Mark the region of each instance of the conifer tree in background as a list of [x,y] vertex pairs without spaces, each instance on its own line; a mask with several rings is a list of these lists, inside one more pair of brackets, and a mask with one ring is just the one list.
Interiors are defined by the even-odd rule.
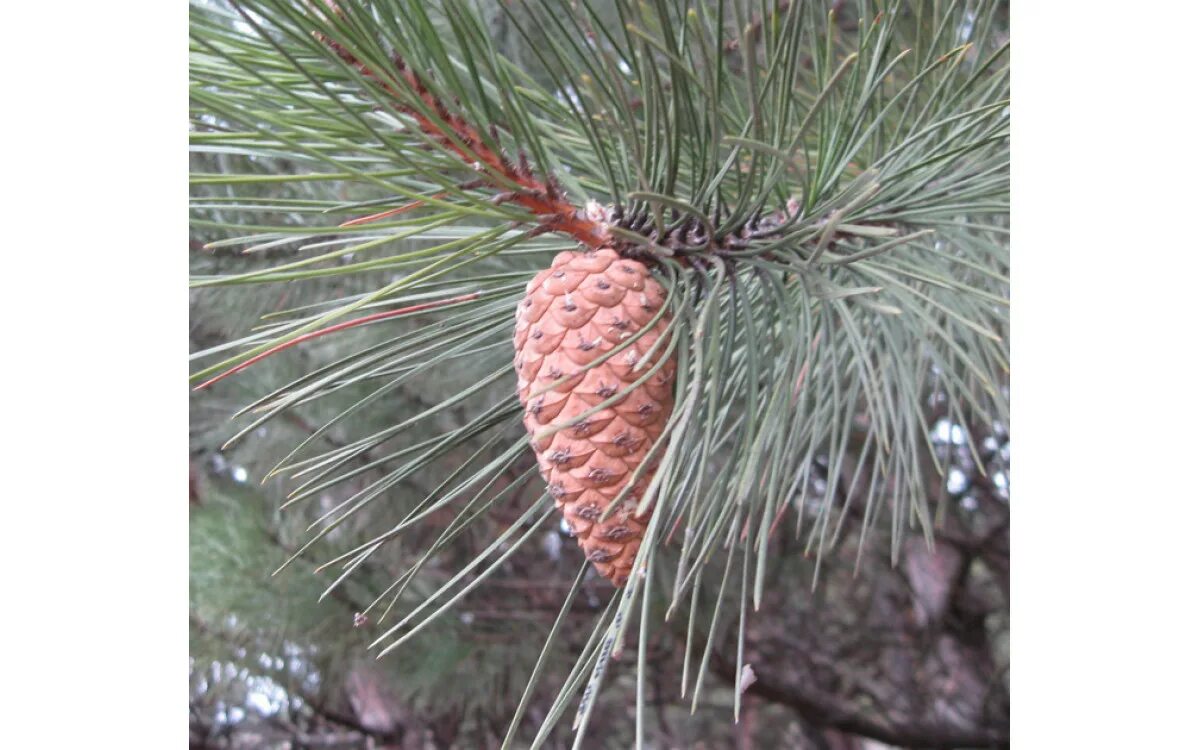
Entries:
[[[262,715],[297,738],[335,725],[347,738],[466,747],[856,746],[864,736],[902,747],[993,747],[1007,743],[1007,4],[991,1],[800,2],[755,0],[339,2],[258,1],[193,4],[191,41],[193,178],[192,317],[194,491],[192,585],[194,742],[221,745],[234,703],[283,696]],[[232,681],[241,695],[197,708]]]

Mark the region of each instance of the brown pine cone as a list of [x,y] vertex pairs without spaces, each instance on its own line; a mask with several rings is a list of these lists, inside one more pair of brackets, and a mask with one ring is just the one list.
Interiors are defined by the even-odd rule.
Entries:
[[[673,356],[650,378],[616,402],[583,420],[579,416],[631,385],[663,357],[668,342],[662,342],[644,368],[634,372],[633,367],[662,336],[669,322],[666,314],[630,346],[589,370],[587,366],[642,330],[665,303],[666,292],[641,262],[625,259],[608,247],[593,251],[559,253],[550,267],[534,276],[517,311],[515,342],[519,397],[525,409],[524,423],[538,458],[540,470],[564,518],[597,570],[619,587],[628,579],[650,515],[633,515],[654,469],[647,470],[611,516],[601,522],[600,516],[616,498],[663,431],[673,406],[675,363]],[[553,435],[534,440],[536,434],[556,425],[569,425]],[[568,380],[532,398],[565,375]]]

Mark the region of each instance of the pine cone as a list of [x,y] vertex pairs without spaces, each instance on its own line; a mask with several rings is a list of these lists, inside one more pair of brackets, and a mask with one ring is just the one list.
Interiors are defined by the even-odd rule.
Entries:
[[[653,473],[650,466],[613,514],[601,522],[600,516],[616,498],[663,431],[672,408],[675,365],[673,356],[650,378],[616,402],[583,420],[579,416],[631,385],[663,357],[667,342],[662,342],[644,368],[635,372],[632,367],[658,342],[669,322],[666,315],[624,350],[588,370],[587,366],[642,330],[665,302],[665,291],[641,262],[622,258],[611,247],[592,251],[559,253],[550,267],[534,276],[517,311],[515,342],[519,397],[525,409],[524,422],[538,458],[540,470],[567,523],[597,571],[621,587],[630,574],[650,514],[633,515]],[[535,441],[536,434],[558,424],[568,427]],[[565,375],[568,379],[545,393],[537,394]]]

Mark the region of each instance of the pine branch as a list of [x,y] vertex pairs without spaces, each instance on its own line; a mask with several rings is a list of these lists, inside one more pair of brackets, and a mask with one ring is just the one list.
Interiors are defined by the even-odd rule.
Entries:
[[[395,87],[335,40],[317,31],[316,36],[341,58],[388,95],[397,110],[411,117],[422,132],[436,143],[457,156],[480,176],[479,182],[498,191],[493,198],[495,204],[516,203],[540,219],[541,225],[536,233],[555,232],[571,236],[587,247],[598,248],[611,243],[611,237],[606,224],[596,211],[584,211],[567,199],[553,174],[547,171],[545,181],[535,179],[524,152],[519,152],[516,166],[504,153],[490,146],[475,128],[431,92],[422,79],[397,53],[392,55],[393,68],[408,89],[424,106],[419,109]],[[497,143],[499,134],[492,125],[491,140]],[[373,218],[392,214],[387,212]],[[333,4],[334,12],[341,13]]]
[[[1009,732],[986,728],[965,728],[916,720],[898,724],[881,721],[825,695],[796,686],[785,684],[756,671],[756,680],[746,688],[747,692],[792,709],[802,718],[819,726],[825,726],[847,733],[870,738],[890,745],[945,750],[1007,747],[1009,743]],[[739,675],[734,663],[718,650],[713,650],[710,663],[713,672],[730,684],[738,685]]]

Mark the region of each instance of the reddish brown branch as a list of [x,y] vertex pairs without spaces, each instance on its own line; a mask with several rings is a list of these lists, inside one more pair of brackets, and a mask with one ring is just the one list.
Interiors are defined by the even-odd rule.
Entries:
[[549,173],[545,182],[536,180],[522,154],[516,166],[503,154],[490,147],[464,118],[453,112],[429,90],[418,74],[396,54],[391,60],[402,82],[425,106],[425,112],[413,105],[392,83],[380,76],[341,45],[323,34],[315,35],[348,64],[356,68],[363,76],[377,85],[388,95],[396,109],[412,118],[423,133],[479,173],[484,184],[499,191],[495,201],[516,203],[538,217],[546,230],[567,234],[588,247],[596,248],[609,244],[611,237],[605,224],[590,217],[566,198]]

